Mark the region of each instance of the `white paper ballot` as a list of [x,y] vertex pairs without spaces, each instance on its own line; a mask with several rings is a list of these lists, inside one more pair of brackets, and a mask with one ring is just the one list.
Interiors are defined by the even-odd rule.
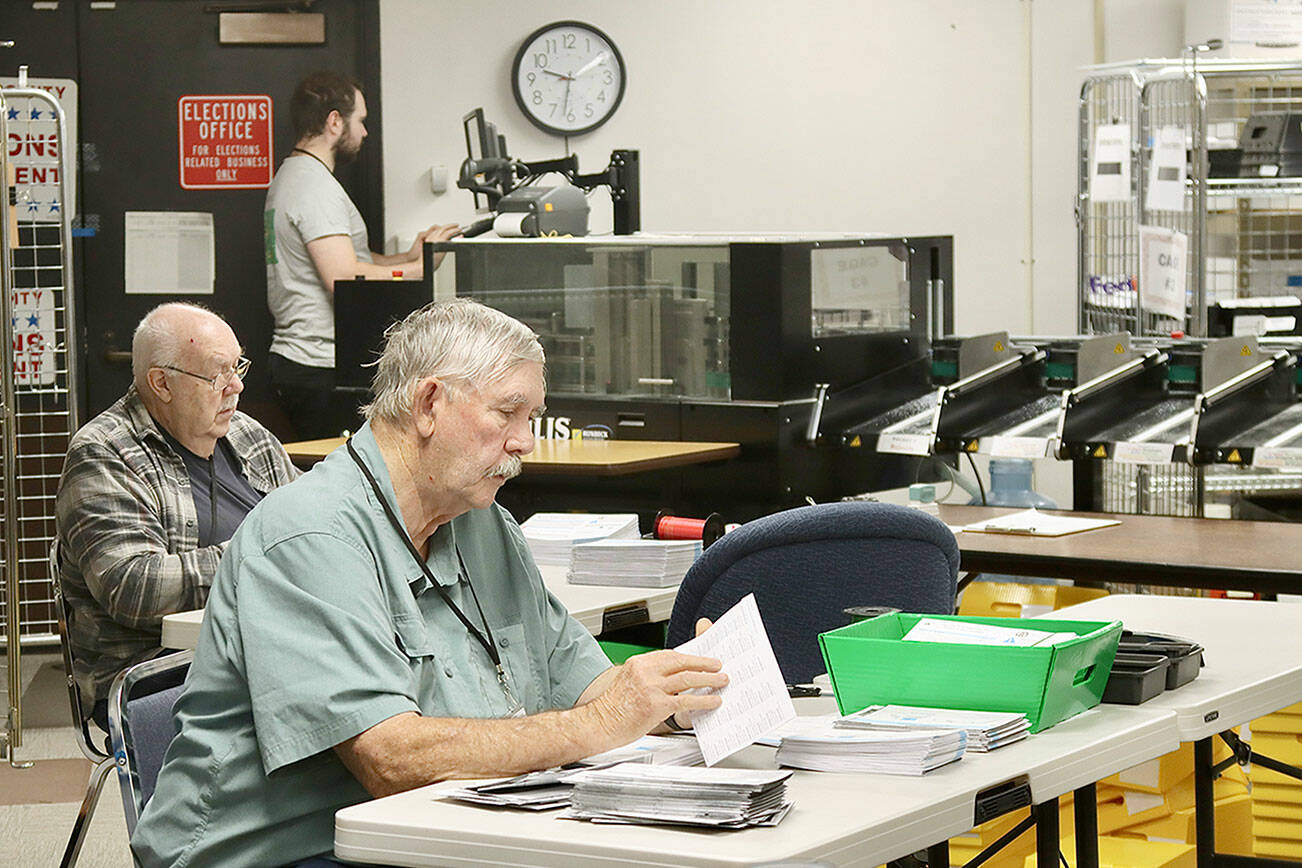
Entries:
[[1090,167],[1090,178],[1089,195],[1092,202],[1129,202],[1131,194],[1131,139],[1130,124],[1099,125],[1095,131],[1094,147]]
[[1052,632],[1021,628],[1009,628],[966,621],[931,618],[920,618],[902,639],[906,641],[920,641],[962,644],[1000,645],[1024,647],[1031,646],[1043,646],[1078,638],[1077,634],[1065,632]]
[[794,718],[796,713],[774,655],[753,594],[748,594],[715,622],[704,634],[681,645],[676,649],[684,653],[717,658],[722,662],[723,670],[729,677],[729,684],[717,691],[723,701],[720,708],[692,713],[692,722],[706,765],[712,766],[738,750],[751,744],[771,730]]

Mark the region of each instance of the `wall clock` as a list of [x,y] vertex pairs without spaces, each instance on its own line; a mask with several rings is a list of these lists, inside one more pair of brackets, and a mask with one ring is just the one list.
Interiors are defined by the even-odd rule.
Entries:
[[619,50],[605,33],[592,25],[572,20],[548,24],[531,33],[520,46],[512,67],[512,87],[517,104],[531,122],[548,133],[567,136],[590,132],[605,123],[619,106],[625,91],[626,68]]

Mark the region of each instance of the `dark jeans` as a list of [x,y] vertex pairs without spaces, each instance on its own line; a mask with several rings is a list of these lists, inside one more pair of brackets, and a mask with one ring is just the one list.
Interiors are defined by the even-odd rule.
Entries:
[[306,440],[338,436],[344,429],[355,430],[358,426],[355,403],[349,396],[337,394],[335,390],[335,370],[302,365],[271,352],[268,356],[269,379],[278,404],[286,414],[295,432],[295,439]]

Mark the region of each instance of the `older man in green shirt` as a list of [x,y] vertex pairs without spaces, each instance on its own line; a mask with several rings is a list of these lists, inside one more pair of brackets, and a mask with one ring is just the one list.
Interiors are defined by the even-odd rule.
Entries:
[[669,651],[653,652],[612,668],[590,636],[545,588],[517,525],[493,498],[534,445],[528,421],[544,409],[543,355],[535,335],[517,321],[470,301],[435,303],[413,314],[391,333],[377,372],[367,426],[300,480],[273,493],[249,514],[220,563],[188,683],[175,709],[179,731],[131,843],[141,865],[278,865],[309,859],[332,849],[334,811],[349,804],[444,779],[505,775],[558,765],[630,742],[677,713],[718,706],[718,697],[685,692],[726,683],[718,661]]

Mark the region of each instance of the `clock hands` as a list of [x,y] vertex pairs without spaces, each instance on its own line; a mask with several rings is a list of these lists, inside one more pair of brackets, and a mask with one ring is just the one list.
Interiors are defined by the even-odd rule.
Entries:
[[550,70],[545,69],[541,72],[569,81],[572,80],[573,76],[566,75]]

